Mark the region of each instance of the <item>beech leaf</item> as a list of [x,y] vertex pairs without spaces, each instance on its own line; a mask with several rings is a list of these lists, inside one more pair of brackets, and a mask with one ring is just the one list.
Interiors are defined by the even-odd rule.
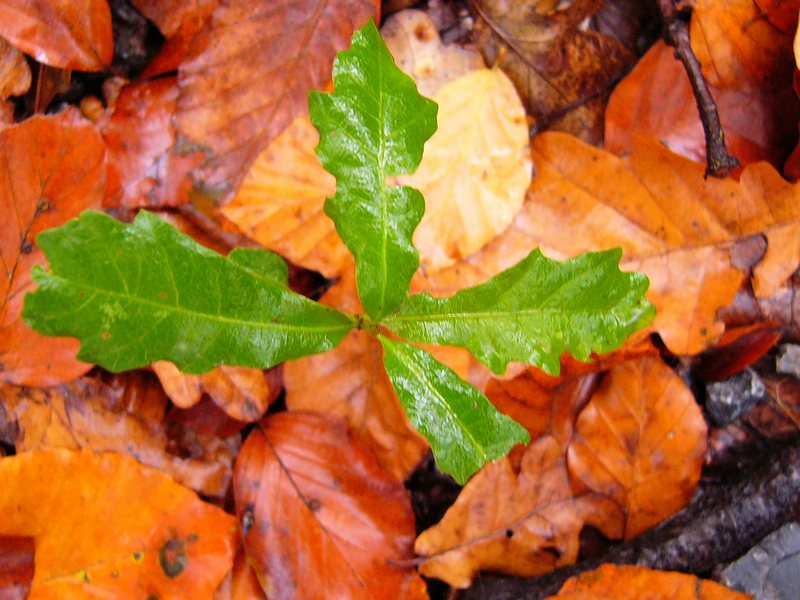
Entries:
[[83,342],[78,356],[115,372],[135,368],[160,360],[169,360],[188,373],[204,372],[223,363],[265,368],[292,358],[333,348],[355,324],[349,316],[317,304],[287,289],[285,264],[277,255],[255,249],[236,249],[226,258],[205,248],[149,212],[141,211],[132,225],[123,224],[102,213],[87,210],[81,217],[40,235],[37,241],[48,257],[52,272],[34,266],[33,277],[41,288],[26,296],[23,317],[38,331],[52,335],[73,335]]
[[480,285],[462,290],[450,298],[438,299],[425,292],[412,296],[382,322],[400,336],[423,343],[455,345],[466,348],[495,373],[503,373],[510,361],[526,362],[541,368],[550,374],[558,374],[561,354],[566,350],[580,360],[589,360],[591,352],[604,353],[619,347],[628,336],[650,322],[656,312],[651,303],[644,298],[649,279],[638,273],[624,273],[618,270],[621,249],[586,254],[563,262],[545,258],[537,248],[516,265]]
[[424,200],[420,192],[410,187],[386,185],[386,178],[412,173],[420,163],[425,142],[436,129],[437,104],[418,94],[414,81],[397,68],[374,23],[370,22],[354,34],[350,50],[339,53],[334,63],[333,74],[336,92],[327,94],[312,92],[309,96],[311,120],[321,133],[317,153],[324,167],[337,178],[337,192],[325,205],[325,212],[334,220],[338,234],[356,258],[359,296],[369,317],[377,320],[398,306],[405,298],[411,278],[419,265],[419,255],[412,242],[412,235],[424,212]]
[[435,459],[441,470],[450,474],[461,484],[486,463],[502,457],[517,443],[529,443],[530,436],[522,426],[496,410],[482,392],[467,383],[448,367],[436,360],[426,351],[406,343],[393,341],[383,336],[378,336],[384,351],[384,363],[402,405],[412,423],[430,442]]

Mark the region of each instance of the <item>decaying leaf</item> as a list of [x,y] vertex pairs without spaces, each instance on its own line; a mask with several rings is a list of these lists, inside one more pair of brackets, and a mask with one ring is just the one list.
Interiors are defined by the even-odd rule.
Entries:
[[446,45],[442,43],[435,24],[425,11],[408,9],[398,12],[387,19],[381,28],[381,34],[399,68],[414,79],[420,94],[432,98],[442,86],[462,76],[485,67],[482,57],[477,50],[455,44]]
[[318,134],[306,116],[299,116],[256,159],[232,201],[221,209],[222,213],[240,229],[265,247],[284,256],[297,265],[316,270],[330,278],[336,277],[352,263],[352,257],[336,232],[333,222],[323,211],[324,201],[335,193],[335,179],[322,166],[314,151],[319,139]]
[[348,434],[344,421],[313,413],[290,412],[276,414],[263,421],[261,428],[253,431],[240,452],[235,469],[234,492],[238,517],[242,526],[246,553],[267,596],[275,600],[325,597],[363,599],[381,598],[426,599],[425,583],[413,569],[391,562],[411,558],[414,521],[408,496],[401,482],[380,468],[372,455]]
[[195,187],[220,200],[234,193],[250,165],[264,147],[291,123],[296,116],[306,111],[308,90],[323,88],[330,79],[330,69],[335,53],[348,46],[353,31],[375,13],[373,0],[310,0],[264,3],[259,0],[248,0],[240,3],[224,3],[216,9],[210,22],[193,41],[190,52],[179,67],[180,94],[176,116],[177,128],[184,138],[177,143],[179,148],[203,149],[208,158],[205,168],[196,174]]
[[236,448],[217,438],[204,437],[195,447],[195,455],[179,455],[174,451],[174,440],[169,439],[163,419],[166,397],[161,395],[161,413],[155,421],[115,401],[118,395],[116,389],[94,378],[84,377],[68,384],[49,388],[38,389],[6,385],[0,386],[0,400],[16,423],[19,431],[16,441],[17,452],[63,448],[76,450],[84,448],[97,452],[117,452],[131,455],[141,462],[169,474],[182,484],[209,497],[224,497],[232,475],[232,463]]
[[720,308],[730,304],[746,274],[732,264],[731,252],[737,241],[757,232],[764,234],[770,248],[755,269],[754,286],[759,296],[767,296],[790,276],[800,262],[796,240],[800,231],[800,188],[787,182],[771,167],[762,162],[745,167],[739,181],[704,178],[704,166],[675,155],[654,140],[636,138],[630,159],[622,160],[562,133],[545,133],[534,138],[532,153],[538,173],[531,186],[524,207],[507,231],[465,261],[416,281],[416,288],[428,287],[441,296],[481,281],[516,263],[537,246],[547,255],[559,259],[595,249],[621,246],[623,250],[622,269],[644,272],[650,279],[649,297],[658,311],[652,326],[675,354],[700,353],[724,331],[716,313]]
[[14,106],[5,100],[11,96],[19,96],[27,92],[31,82],[31,72],[23,54],[4,39],[0,37],[0,124],[13,122]]
[[605,98],[634,57],[615,39],[595,32],[578,30],[578,24],[598,11],[603,2],[596,0],[575,0],[563,8],[555,3],[530,0],[523,2],[493,2],[481,0],[473,3],[476,13],[476,29],[479,46],[488,64],[506,70],[522,97],[529,115],[543,126],[569,132],[589,141],[598,142],[602,140],[602,121]]
[[432,98],[439,106],[437,131],[426,144],[422,161],[415,174],[398,178],[403,183],[419,189],[425,198],[425,213],[414,235],[414,243],[420,253],[422,268],[435,270],[473,253],[508,226],[522,205],[531,175],[531,165],[528,143],[528,130],[524,109],[513,85],[500,69],[481,69],[469,73],[441,87]]
[[593,491],[614,500],[622,514],[625,539],[630,539],[683,508],[691,498],[699,480],[705,452],[706,426],[702,413],[691,392],[676,373],[657,357],[646,357],[612,368],[591,400],[578,417],[573,438],[568,450],[568,463],[571,476]]
[[679,598],[683,600],[749,600],[751,595],[731,590],[713,581],[701,579],[694,575],[674,572],[656,571],[642,566],[604,564],[596,570],[584,573],[565,582],[557,595],[550,596],[545,600],[673,600]]
[[17,47],[43,64],[61,68],[88,71],[101,71],[110,65],[113,53],[113,43],[111,25],[111,14],[106,0],[52,0],[48,2],[32,2],[28,0],[5,0],[0,6],[0,35]]
[[52,385],[70,380],[86,372],[92,366],[74,359],[79,345],[74,339],[46,337],[30,329],[20,318],[24,293],[34,288],[30,275],[31,265],[43,262],[43,255],[35,244],[35,237],[41,231],[60,225],[86,208],[99,207],[105,188],[104,163],[105,145],[97,132],[73,110],[55,116],[36,116],[18,125],[10,126],[0,131],[0,226],[0,254],[2,261],[0,272],[0,380],[27,385]]
[[29,597],[30,590],[35,568],[34,558],[35,552],[35,539],[30,536],[22,536],[0,535],[0,596],[7,600],[23,600]]
[[170,477],[127,456],[113,453],[96,454],[89,450],[61,450],[27,452],[0,460],[0,478],[5,483],[0,490],[0,535],[33,535],[36,546],[36,566],[29,596],[30,600],[73,597],[139,597],[143,590],[162,598],[190,597],[211,599],[217,586],[231,567],[236,546],[236,520],[216,507],[202,502],[189,490],[179,485]]

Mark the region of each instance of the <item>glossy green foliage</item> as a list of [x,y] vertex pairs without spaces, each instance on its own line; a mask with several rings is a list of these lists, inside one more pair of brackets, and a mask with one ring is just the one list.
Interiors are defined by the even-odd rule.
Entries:
[[614,250],[585,254],[565,262],[548,259],[537,249],[516,265],[478,286],[462,290],[450,298],[437,299],[425,293],[412,296],[393,314],[383,320],[383,324],[402,337],[424,343],[454,345],[466,348],[495,373],[503,373],[511,360],[536,365],[551,374],[558,374],[561,354],[566,350],[580,360],[588,360],[592,352],[602,354],[620,346],[628,336],[651,321],[655,313],[654,306],[644,298],[649,282],[643,274],[623,273],[618,268],[622,250]]
[[354,34],[350,50],[338,54],[332,72],[336,91],[329,94],[311,92],[309,99],[311,120],[321,133],[317,153],[325,168],[336,177],[337,193],[325,203],[325,212],[334,220],[339,236],[355,256],[359,295],[368,316],[374,321],[396,308],[406,297],[410,280],[418,266],[418,254],[412,242],[412,235],[424,212],[424,198],[415,188],[387,184],[387,178],[414,172],[421,161],[424,143],[436,130],[437,104],[419,95],[413,81],[397,67],[374,25],[372,21]]
[[141,211],[132,225],[123,224],[102,213],[89,211],[60,227],[41,233],[36,240],[47,256],[52,272],[36,267],[32,277],[41,287],[26,296],[23,317],[35,329],[45,334],[76,336],[81,342],[80,358],[116,372],[146,366],[157,360],[171,360],[183,371],[193,373],[205,372],[223,363],[265,368],[290,359],[333,348],[355,324],[354,318],[318,304],[288,289],[286,264],[280,257],[264,250],[236,249],[227,258],[203,247],[151,213]]
[[430,441],[434,456],[440,469],[450,474],[461,484],[488,461],[502,458],[516,443],[529,443],[529,434],[521,425],[499,412],[481,392],[464,381],[455,373],[424,350],[406,343],[394,341],[379,335],[384,352],[384,364],[402,405],[414,427]]

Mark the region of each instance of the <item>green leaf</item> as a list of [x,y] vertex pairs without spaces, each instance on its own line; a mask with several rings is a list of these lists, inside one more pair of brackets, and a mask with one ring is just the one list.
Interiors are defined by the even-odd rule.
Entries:
[[23,316],[32,328],[49,335],[68,335],[81,339],[79,358],[115,371],[137,368],[161,359],[173,361],[181,370],[191,373],[204,372],[223,363],[266,368],[288,359],[332,349],[354,325],[354,319],[288,290],[286,265],[280,257],[264,250],[236,249],[226,258],[205,248],[149,212],[141,211],[132,225],[123,224],[102,213],[89,211],[60,227],[37,235],[37,244],[45,251],[52,273],[35,266],[32,277],[41,287],[26,296]]
[[566,350],[580,360],[589,360],[591,352],[604,353],[620,346],[629,335],[648,324],[655,315],[655,309],[644,296],[649,284],[647,277],[639,273],[624,273],[619,270],[620,249],[585,254],[564,262],[548,259],[537,249],[518,264],[480,285],[462,290],[450,298],[436,299],[425,293],[412,296],[394,313],[383,320],[382,324],[404,338],[424,343],[454,345],[466,348],[495,373],[503,373],[511,360],[534,364],[550,374],[558,374],[561,354]]
[[384,364],[405,411],[414,426],[430,443],[439,468],[453,476],[459,484],[464,484],[469,477],[487,462],[502,457],[517,443],[529,443],[529,434],[522,426],[496,409],[483,393],[464,381],[455,373],[424,350],[403,342],[394,341],[379,335],[384,353]]
[[338,54],[333,69],[335,92],[328,94],[313,92],[309,95],[310,117],[320,133],[320,142],[316,151],[323,165],[337,180],[337,193],[326,201],[325,212],[334,220],[339,236],[355,256],[359,296],[368,316],[374,321],[398,306],[407,295],[410,279],[418,267],[419,256],[412,242],[412,235],[424,212],[424,199],[418,191],[410,187],[387,185],[386,178],[414,172],[421,161],[424,143],[436,130],[437,104],[419,95],[413,80],[397,68],[374,23],[370,22],[354,34],[350,50]]

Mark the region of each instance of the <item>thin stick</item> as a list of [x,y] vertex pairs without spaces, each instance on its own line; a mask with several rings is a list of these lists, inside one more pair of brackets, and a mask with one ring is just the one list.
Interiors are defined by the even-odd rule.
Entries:
[[682,62],[691,82],[705,135],[707,162],[706,176],[723,178],[729,175],[731,169],[740,166],[739,161],[728,153],[724,135],[715,101],[711,95],[706,81],[702,73],[701,66],[692,49],[686,24],[679,16],[673,0],[657,0],[664,23],[664,38],[666,43],[675,48],[675,57]]

